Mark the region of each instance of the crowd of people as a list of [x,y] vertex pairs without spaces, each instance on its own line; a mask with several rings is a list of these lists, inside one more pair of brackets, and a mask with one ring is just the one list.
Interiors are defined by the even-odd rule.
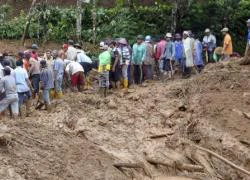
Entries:
[[[223,28],[221,31],[224,36],[223,47],[218,48],[216,44],[216,37],[211,33],[210,29],[206,29],[202,42],[190,31],[185,31],[181,34],[174,34],[168,33],[157,42],[152,41],[151,35],[146,36],[138,35],[136,39],[136,43],[131,47],[125,38],[114,39],[114,40],[109,39],[100,43],[100,53],[97,61],[93,61],[82,49],[80,44],[75,44],[73,40],[69,40],[67,44],[64,44],[60,50],[48,51],[42,56],[38,56],[38,46],[34,43],[31,48],[23,52],[19,52],[16,60],[5,53],[0,55],[0,114],[9,107],[12,116],[29,116],[31,112],[32,99],[37,99],[37,103],[34,105],[37,110],[44,106],[47,111],[51,112],[51,98],[59,99],[62,98],[65,89],[70,89],[74,92],[80,92],[85,89],[86,79],[92,69],[97,69],[99,74],[99,88],[105,90],[105,96],[108,89],[121,89],[126,91],[130,85],[141,85],[143,82],[161,78],[170,79],[178,74],[187,79],[192,73],[200,73],[205,64],[215,62],[219,60],[226,60],[233,55],[233,48],[232,41],[228,28]],[[250,18],[247,22],[248,27],[250,30]],[[249,44],[250,31],[249,29],[248,36],[248,42]]]

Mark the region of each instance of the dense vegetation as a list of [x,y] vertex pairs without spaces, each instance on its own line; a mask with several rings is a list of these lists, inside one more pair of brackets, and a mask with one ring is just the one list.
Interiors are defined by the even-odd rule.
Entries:
[[[208,27],[212,29],[217,37],[220,45],[221,39],[220,29],[227,25],[230,28],[233,38],[236,51],[242,52],[244,51],[246,31],[247,31],[245,22],[250,16],[250,0],[208,0],[206,1],[191,1],[190,6],[184,6],[181,3],[176,10],[175,14],[177,25],[174,27],[176,32],[180,32],[183,30],[192,30],[200,39],[203,35],[204,29]],[[168,3],[157,3],[153,6],[146,7],[136,4],[132,7],[125,7],[122,2],[118,0],[117,6],[109,9],[97,8],[96,13],[96,39],[100,40],[107,37],[127,37],[132,43],[136,34],[152,35],[157,38],[160,35],[172,30],[173,14],[173,8],[176,4]],[[62,8],[50,6],[46,4],[38,4],[34,10],[28,34],[29,38],[33,38],[42,41],[46,40],[59,41],[63,41],[69,38],[75,38],[76,30],[76,14],[77,9],[74,7]],[[21,38],[26,21],[26,14],[22,11],[18,17],[10,18],[11,6],[5,5],[0,7],[0,38],[11,39],[17,39]],[[83,19],[83,25],[82,36],[84,41],[93,41],[93,7],[90,5],[84,5],[82,9]]]

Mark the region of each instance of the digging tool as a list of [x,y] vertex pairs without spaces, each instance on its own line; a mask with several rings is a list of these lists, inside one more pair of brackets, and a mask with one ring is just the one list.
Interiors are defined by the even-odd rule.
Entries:
[[206,48],[205,55],[206,59],[206,63],[208,63],[208,59],[209,61],[208,56],[208,50]]

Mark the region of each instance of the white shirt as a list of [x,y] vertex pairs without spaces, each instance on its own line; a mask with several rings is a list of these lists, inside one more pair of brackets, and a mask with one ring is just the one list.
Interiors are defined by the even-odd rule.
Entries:
[[92,60],[87,56],[83,50],[77,50],[77,62],[79,63],[83,62],[92,64],[90,63],[92,63]]
[[208,50],[211,51],[215,48],[216,48],[216,37],[214,35],[210,34],[209,36],[204,36],[202,44],[203,44],[204,47],[204,45],[208,46]]
[[73,61],[75,61],[76,60],[77,52],[76,48],[72,47],[74,46],[69,46],[67,52],[67,59]]
[[66,67],[66,69],[65,69],[68,74],[73,75],[78,72],[84,72],[84,70],[82,66],[77,62],[72,61],[72,62],[69,63]]

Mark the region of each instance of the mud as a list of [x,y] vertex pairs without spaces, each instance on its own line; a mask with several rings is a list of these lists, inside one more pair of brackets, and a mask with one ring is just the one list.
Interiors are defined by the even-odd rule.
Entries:
[[[250,121],[247,117],[250,112],[250,66],[237,66],[237,60],[233,60],[229,63],[221,63],[208,65],[202,74],[194,76],[188,80],[178,79],[163,82],[157,81],[148,83],[143,87],[136,87],[128,93],[113,91],[105,99],[96,93],[69,93],[61,100],[54,102],[53,112],[49,114],[43,111],[34,111],[32,117],[20,120],[2,120],[3,131],[0,140],[0,151],[1,165],[0,174],[6,179],[91,179],[119,180],[127,179],[142,180],[153,179],[157,180],[170,179],[219,179],[248,180],[250,177],[211,155],[196,148],[197,145],[210,150],[250,172]],[[116,163],[130,165],[135,165],[139,167],[114,167]]]

